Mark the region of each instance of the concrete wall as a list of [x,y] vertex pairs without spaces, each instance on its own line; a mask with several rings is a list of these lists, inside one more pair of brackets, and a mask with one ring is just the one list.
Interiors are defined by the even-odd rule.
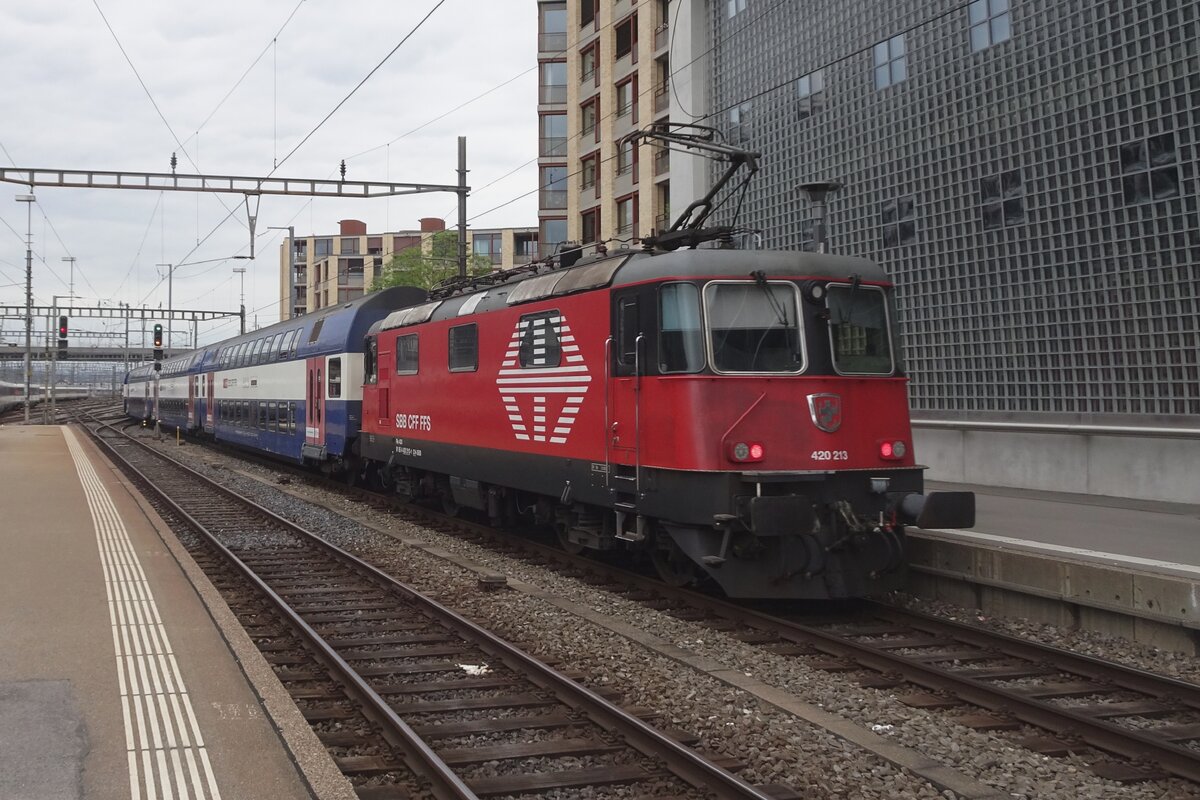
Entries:
[[913,437],[917,461],[929,467],[925,477],[929,480],[1200,504],[1200,439],[1121,435],[930,428],[913,421]]

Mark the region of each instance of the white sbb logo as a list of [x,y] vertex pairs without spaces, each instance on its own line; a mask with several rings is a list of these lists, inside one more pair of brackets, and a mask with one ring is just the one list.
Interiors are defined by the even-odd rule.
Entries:
[[[517,440],[561,444],[566,442],[582,405],[591,376],[565,318],[561,314],[522,320],[516,324],[496,382],[510,422]],[[552,426],[546,422],[551,418],[557,419]]]

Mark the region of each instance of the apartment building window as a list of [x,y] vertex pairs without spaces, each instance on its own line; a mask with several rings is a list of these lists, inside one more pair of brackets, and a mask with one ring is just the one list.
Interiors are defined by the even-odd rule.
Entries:
[[1010,11],[1009,0],[975,0],[968,5],[968,18],[970,30],[970,42],[972,51],[979,51],[1008,40],[1011,35]]
[[747,0],[728,0],[727,7],[728,17],[732,18],[741,12],[745,11],[747,6]]
[[581,137],[591,136],[598,142],[598,130],[597,125],[598,115],[598,97],[584,104],[581,108]]
[[565,157],[567,153],[567,114],[545,114],[540,117],[541,129],[539,155],[543,156],[560,157]]
[[1022,178],[1019,171],[1014,170],[980,179],[980,192],[981,216],[984,229],[993,230],[1015,225],[1024,221],[1024,208]]
[[542,255],[547,256],[558,251],[567,238],[567,222],[566,218],[541,219],[539,233],[539,247]]
[[1121,145],[1119,149],[1119,159],[1121,171],[1122,190],[1125,203],[1131,205],[1151,202],[1178,196],[1180,192],[1178,160],[1174,133],[1165,133],[1159,135]]
[[597,41],[582,51],[580,57],[581,83],[586,83],[595,80],[599,54],[599,42]]
[[314,253],[316,258],[320,258],[328,256],[332,254],[332,249],[333,243],[331,238],[314,239]]
[[800,118],[804,119],[813,115],[823,107],[825,82],[824,69],[820,69],[799,78],[796,84],[799,101],[798,113]]
[[599,9],[599,4],[600,0],[582,0],[580,7],[580,28],[595,24]]
[[598,174],[599,166],[598,156],[592,155],[581,160],[581,169],[582,189],[586,190],[595,187],[598,179]]
[[540,63],[540,86],[539,103],[565,103],[567,98],[567,66],[565,61],[545,61]]
[[626,139],[622,139],[618,144],[617,162],[616,171],[616,175],[625,175],[633,170],[636,163],[636,147],[633,141]]
[[472,238],[472,251],[474,255],[488,258],[493,265],[502,263],[502,234],[498,232],[492,233],[482,233],[476,232]]
[[874,45],[873,52],[875,89],[882,89],[899,83],[905,80],[907,76],[906,51],[904,33]]
[[584,244],[589,244],[598,241],[600,234],[600,211],[598,208],[581,213],[581,220],[582,232],[581,237]]
[[634,89],[634,81],[632,77],[616,86],[616,95],[617,115],[618,119],[629,115],[633,110],[635,94]]
[[915,241],[915,195],[903,195],[880,205],[880,218],[882,230],[882,241],[883,247],[888,248],[908,244]]
[[359,239],[356,237],[343,237],[340,242],[340,255],[357,255],[359,252]]
[[631,195],[617,201],[617,228],[619,236],[637,236],[636,224],[637,214],[637,195]]
[[619,59],[630,54],[636,45],[637,41],[637,17],[636,13],[619,23],[615,28],[615,57]]
[[567,205],[567,168],[563,166],[541,167],[540,174],[540,200],[539,207],[543,209],[565,209]]
[[367,255],[378,255],[382,253],[382,237],[369,237],[367,241]]
[[566,32],[567,28],[567,11],[565,3],[555,3],[539,5],[540,15],[539,50],[543,52],[554,52],[566,50],[567,42]]
[[393,239],[393,253],[399,253],[411,247],[420,246],[421,240],[421,236],[395,236]]

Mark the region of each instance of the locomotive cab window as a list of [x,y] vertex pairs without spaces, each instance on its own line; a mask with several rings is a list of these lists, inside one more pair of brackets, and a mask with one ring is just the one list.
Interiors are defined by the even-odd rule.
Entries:
[[341,366],[341,357],[329,358],[327,375],[328,379],[328,397],[336,399],[341,397],[342,372]]
[[805,365],[799,325],[799,290],[793,283],[760,279],[756,281],[716,282],[705,285],[704,293],[711,360],[714,370],[724,373],[773,373],[796,374],[802,372]]
[[449,368],[450,372],[472,372],[478,370],[478,332],[476,323],[450,327],[448,332]]
[[410,375],[417,374],[419,361],[418,356],[418,334],[409,334],[396,338],[396,375]]
[[700,310],[699,290],[695,285],[684,283],[663,284],[659,292],[660,324],[658,354],[660,374],[701,372],[705,364],[703,335]]
[[519,363],[522,368],[552,368],[560,366],[562,350],[559,331],[560,315],[558,309],[521,316],[520,321],[521,338],[518,353]]
[[829,312],[829,333],[834,366],[838,374],[891,375],[894,369],[885,296],[881,288],[852,285],[829,285],[827,304]]

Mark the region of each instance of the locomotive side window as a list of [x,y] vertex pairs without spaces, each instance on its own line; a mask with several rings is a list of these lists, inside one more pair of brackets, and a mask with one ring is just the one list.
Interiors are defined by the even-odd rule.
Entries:
[[378,380],[377,356],[377,338],[373,336],[368,336],[365,341],[364,352],[364,384],[376,384]]
[[885,295],[880,288],[855,285],[830,285],[827,299],[830,339],[835,369],[840,374],[890,375],[894,370]]
[[634,366],[637,360],[637,337],[641,333],[638,302],[637,298],[623,298],[619,301],[618,316],[617,347],[618,363],[628,366]]
[[562,349],[559,335],[561,315],[558,309],[521,316],[520,321],[521,336],[518,354],[519,363],[522,368],[551,368],[560,366]]
[[476,323],[450,327],[448,334],[449,338],[449,371],[454,372],[472,372],[478,370],[478,333]]
[[658,355],[660,373],[694,373],[703,369],[705,363],[703,333],[701,324],[699,290],[694,284],[674,283],[662,286],[659,293],[660,325]]
[[799,290],[794,284],[786,282],[771,282],[761,279],[754,282],[716,282],[708,284],[704,291],[712,365],[716,371],[727,373],[800,373],[805,366],[799,326]]
[[396,375],[407,375],[418,374],[418,334],[410,334],[396,338]]
[[339,357],[329,359],[328,366],[328,398],[341,398],[341,393],[342,372],[341,365],[341,359]]

